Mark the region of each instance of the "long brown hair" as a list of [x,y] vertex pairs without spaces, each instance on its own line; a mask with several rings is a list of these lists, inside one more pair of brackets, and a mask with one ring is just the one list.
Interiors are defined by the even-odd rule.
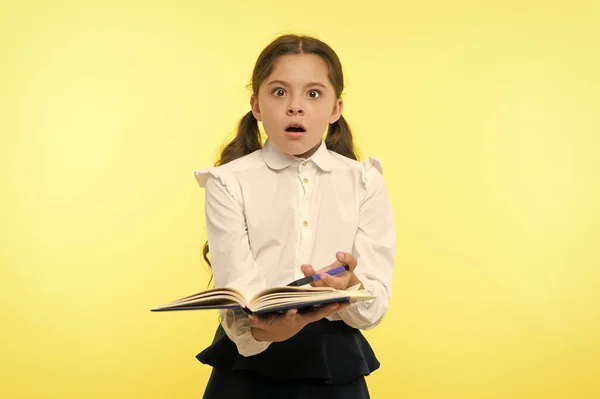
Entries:
[[[337,55],[329,45],[313,37],[288,34],[279,37],[272,42],[262,51],[257,60],[254,68],[250,85],[254,95],[258,96],[259,87],[272,72],[275,61],[280,56],[296,54],[314,54],[320,56],[327,64],[329,68],[329,79],[334,88],[336,97],[339,98],[342,94],[344,87],[343,73],[341,63]],[[220,157],[215,166],[223,165],[262,148],[261,139],[257,121],[251,110],[239,120],[236,136],[223,148]],[[357,161],[357,155],[350,126],[341,115],[336,122],[329,125],[325,141],[327,149]],[[208,256],[209,249],[207,241],[203,248],[203,258],[211,268]]]

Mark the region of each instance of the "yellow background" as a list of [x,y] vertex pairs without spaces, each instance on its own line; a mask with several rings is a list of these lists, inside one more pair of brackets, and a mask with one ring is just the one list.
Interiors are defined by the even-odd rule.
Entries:
[[279,33],[296,32],[316,35],[330,44],[342,59],[346,74],[345,115],[354,128],[362,156],[381,156],[393,203],[398,239],[394,292],[389,315],[381,326],[366,333],[383,365],[368,380],[373,398],[600,398],[600,115],[600,15],[598,2],[369,1],[367,6],[344,1],[35,1],[2,1],[0,11],[0,125],[1,223],[0,398],[199,398],[210,371],[193,357],[211,341],[218,319],[215,312],[151,313],[150,308],[206,287],[209,278],[199,253],[205,238],[203,192],[195,183],[193,170],[213,164],[220,145],[249,107],[247,85],[257,53]]

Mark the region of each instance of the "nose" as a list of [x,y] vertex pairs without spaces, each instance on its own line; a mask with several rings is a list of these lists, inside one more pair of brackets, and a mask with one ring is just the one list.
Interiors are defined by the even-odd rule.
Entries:
[[290,103],[287,108],[287,115],[302,115],[304,112],[302,107],[297,99],[293,99]]

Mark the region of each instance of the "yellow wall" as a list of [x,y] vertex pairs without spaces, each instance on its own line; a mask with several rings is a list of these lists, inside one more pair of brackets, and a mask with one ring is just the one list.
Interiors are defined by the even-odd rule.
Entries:
[[124,0],[107,2],[3,0],[0,7],[0,124],[1,224],[0,398],[199,398],[210,371],[193,356],[210,342],[217,320],[215,312],[155,314],[149,308],[207,287],[207,273],[198,253],[204,240],[203,193],[194,182],[193,171],[211,164],[222,141],[249,107],[247,85],[256,55],[277,34],[290,31],[317,35],[332,45],[343,60],[347,82],[345,115],[354,127],[363,156],[381,156],[393,202],[398,233],[398,257],[391,310],[383,325],[367,333],[383,365],[368,381],[374,398],[430,399],[529,398],[600,398],[600,160],[600,45],[600,14],[597,2],[490,2],[370,1],[366,7],[344,1],[170,2]]

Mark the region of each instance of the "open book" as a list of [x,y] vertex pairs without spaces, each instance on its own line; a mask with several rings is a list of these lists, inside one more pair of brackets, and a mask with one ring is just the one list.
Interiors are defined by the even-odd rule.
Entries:
[[251,298],[245,298],[241,291],[231,288],[214,288],[176,300],[165,305],[151,310],[155,312],[162,311],[209,309],[234,309],[239,308],[249,314],[257,314],[277,312],[281,313],[291,308],[297,308],[299,312],[304,311],[330,303],[337,302],[351,302],[374,299],[366,290],[338,290],[328,287],[293,287],[287,286],[266,289],[259,292]]

